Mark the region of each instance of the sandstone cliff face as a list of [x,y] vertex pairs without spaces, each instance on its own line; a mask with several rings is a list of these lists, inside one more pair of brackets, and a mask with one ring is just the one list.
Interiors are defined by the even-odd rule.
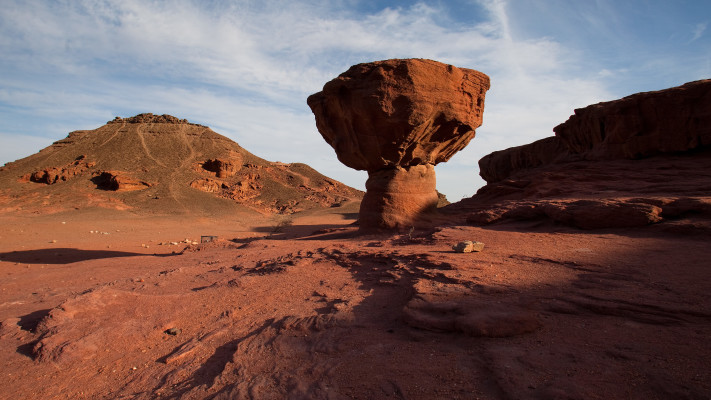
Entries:
[[317,128],[323,137],[334,149],[340,161],[351,168],[368,171],[367,192],[361,205],[360,224],[362,229],[377,229],[408,228],[416,224],[418,218],[435,208],[438,202],[433,165],[448,160],[474,137],[476,128],[482,124],[485,93],[489,88],[489,78],[481,72],[444,64],[432,60],[408,59],[404,60],[388,60],[356,65],[323,86],[323,91],[309,96],[307,102],[315,115]]
[[557,137],[548,137],[529,144],[515,147],[504,150],[494,152],[486,156],[479,160],[480,176],[486,181],[490,183],[500,181],[521,170],[526,170],[551,163],[555,160],[568,155],[568,147]]
[[632,159],[651,156],[662,153],[680,152],[711,145],[711,80],[703,80],[664,90],[636,94],[614,101],[596,104],[577,110],[566,122],[554,128],[554,132],[566,145],[572,153],[585,154],[587,159],[612,159],[621,158]]
[[615,101],[599,103],[575,110],[573,115],[566,121],[553,129],[556,136],[540,140],[530,144],[495,152],[481,159],[479,163],[481,176],[489,183],[500,181],[518,172],[549,164],[557,160],[562,162],[580,159],[591,160],[636,159],[667,153],[682,152],[711,145],[711,80],[701,80],[664,90],[634,94]]
[[508,220],[548,220],[585,229],[634,227],[660,223],[663,227],[688,232],[711,232],[711,80],[704,80],[661,91],[634,94],[619,100],[592,105],[578,110],[565,122],[554,129],[556,136],[540,140],[533,143],[492,153],[479,161],[482,176],[488,183],[474,196],[451,208],[470,210],[468,220],[476,225]]

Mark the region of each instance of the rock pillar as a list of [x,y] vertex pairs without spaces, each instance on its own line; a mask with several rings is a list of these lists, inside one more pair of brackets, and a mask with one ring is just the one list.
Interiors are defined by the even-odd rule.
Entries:
[[322,136],[335,150],[339,160],[351,168],[368,171],[367,192],[360,208],[360,225],[362,230],[385,229],[408,229],[436,206],[437,198],[434,165],[448,160],[474,137],[476,128],[482,125],[485,93],[489,88],[489,77],[480,72],[424,59],[395,59],[355,65],[325,85],[323,90],[310,96],[307,101],[315,116],[317,128]]
[[403,230],[415,226],[422,217],[436,209],[438,199],[434,167],[430,164],[407,167],[398,167],[369,172],[369,177],[366,183],[366,193],[360,207],[359,223],[363,229],[398,229]]

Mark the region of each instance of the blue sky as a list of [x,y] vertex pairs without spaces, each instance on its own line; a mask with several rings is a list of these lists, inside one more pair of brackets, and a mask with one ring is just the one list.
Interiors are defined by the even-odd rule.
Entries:
[[470,145],[446,163],[437,166],[438,189],[454,201],[473,194],[484,182],[478,177],[477,161],[488,153],[552,135],[552,128],[567,119],[573,109],[639,92],[661,89],[711,77],[711,2],[674,0],[443,0],[435,1],[295,0],[230,1],[76,0],[55,1],[3,0],[0,19],[0,165],[31,154],[78,129],[94,129],[117,116],[127,117],[144,112],[172,115],[209,126],[254,153],[271,161],[305,162],[327,175],[363,190],[367,173],[344,167],[318,133],[305,98],[353,64],[391,58],[427,58],[481,71],[491,76],[492,86],[487,94],[483,125]]

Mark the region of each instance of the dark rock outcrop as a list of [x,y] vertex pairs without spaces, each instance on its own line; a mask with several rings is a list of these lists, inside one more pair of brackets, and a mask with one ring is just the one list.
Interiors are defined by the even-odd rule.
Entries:
[[159,115],[155,115],[151,113],[144,113],[131,117],[125,118],[117,117],[113,120],[107,122],[107,124],[114,124],[121,123],[136,124],[159,123],[174,124],[193,125],[191,126],[205,127],[206,126],[190,122],[186,119],[181,119],[167,114]]

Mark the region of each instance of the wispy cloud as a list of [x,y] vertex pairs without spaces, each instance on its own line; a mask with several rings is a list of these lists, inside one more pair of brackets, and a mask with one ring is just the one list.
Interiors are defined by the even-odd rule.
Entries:
[[702,22],[704,23],[697,23],[693,30],[693,35],[691,39],[691,42],[695,41],[701,38],[703,35],[706,29],[708,24],[707,22]]

